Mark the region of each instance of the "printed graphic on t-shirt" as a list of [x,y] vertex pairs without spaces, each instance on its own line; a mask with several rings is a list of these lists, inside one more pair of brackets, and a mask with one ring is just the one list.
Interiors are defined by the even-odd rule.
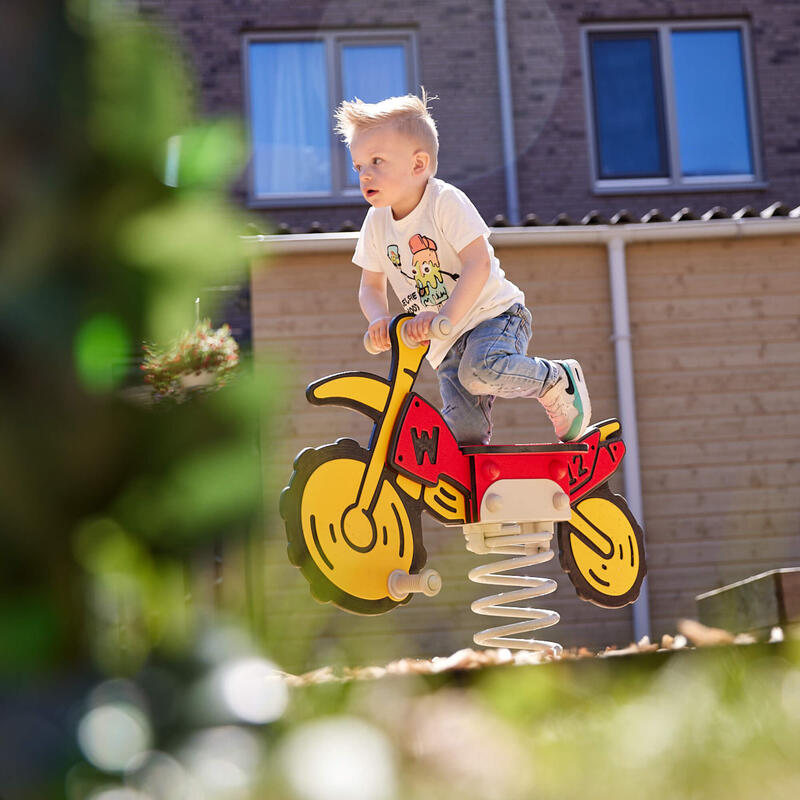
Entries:
[[[394,244],[390,244],[387,248],[387,256],[395,268],[408,280],[414,280],[411,276],[403,272],[400,254],[398,245]],[[406,312],[414,314],[418,313],[421,309],[417,292],[416,290],[399,299]]]
[[402,264],[398,245],[392,244],[387,247],[387,256],[390,261],[407,280],[413,281],[415,279],[402,270]]
[[409,245],[412,255],[412,277],[417,286],[417,292],[423,306],[439,306],[448,299],[449,294],[443,280],[442,275],[447,275],[456,281],[460,275],[448,272],[442,269],[438,259],[436,242],[432,239],[421,234],[415,234],[409,241]]
[[416,291],[414,291],[401,299],[401,303],[405,311],[412,314],[417,314],[421,309],[418,299],[418,295]]
[[399,252],[399,248],[397,244],[392,244],[387,247],[387,255],[390,261],[393,265],[399,269],[401,268],[401,260]]

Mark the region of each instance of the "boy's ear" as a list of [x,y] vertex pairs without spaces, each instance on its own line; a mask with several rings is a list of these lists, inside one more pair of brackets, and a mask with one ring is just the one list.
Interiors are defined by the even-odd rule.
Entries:
[[422,150],[418,150],[413,154],[412,169],[413,175],[419,175],[427,172],[430,166],[430,155],[426,152]]

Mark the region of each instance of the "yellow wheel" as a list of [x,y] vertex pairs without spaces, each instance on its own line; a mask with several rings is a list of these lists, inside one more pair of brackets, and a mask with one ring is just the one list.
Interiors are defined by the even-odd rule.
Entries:
[[384,470],[375,496],[366,508],[359,508],[355,503],[366,469],[369,453],[354,441],[346,439],[317,449],[303,451],[295,461],[295,470],[287,487],[281,495],[280,510],[287,532],[289,558],[304,574],[315,597],[322,602],[332,602],[347,611],[364,614],[379,614],[394,608],[399,603],[388,596],[388,579],[392,571],[418,572],[425,563],[426,554],[422,545],[419,504],[399,490],[393,473]]
[[584,497],[573,506],[571,520],[560,524],[558,536],[561,566],[569,575],[580,597],[597,605],[608,608],[618,608],[633,602],[638,596],[641,584],[646,574],[646,566],[642,530],[628,508],[624,498],[613,493],[604,485]]

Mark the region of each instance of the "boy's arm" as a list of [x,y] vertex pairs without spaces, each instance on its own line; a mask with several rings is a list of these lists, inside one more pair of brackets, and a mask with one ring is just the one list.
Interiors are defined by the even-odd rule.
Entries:
[[358,296],[360,307],[369,324],[368,331],[372,343],[377,350],[389,350],[391,346],[388,329],[391,318],[388,307],[387,288],[387,278],[384,272],[374,272],[363,268]]
[[[462,265],[460,276],[451,295],[439,312],[450,320],[455,325],[465,316],[482,292],[491,271],[491,262],[487,242],[482,234],[457,253]],[[437,312],[422,312],[406,324],[405,330],[411,339],[417,341],[425,341],[428,337],[431,321],[437,316]]]

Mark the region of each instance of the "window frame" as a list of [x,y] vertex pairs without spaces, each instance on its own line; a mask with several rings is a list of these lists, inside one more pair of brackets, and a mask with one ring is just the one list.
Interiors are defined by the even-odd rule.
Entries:
[[[589,139],[588,143],[592,186],[594,194],[616,194],[650,192],[674,192],[764,188],[767,184],[764,180],[756,106],[757,101],[749,25],[746,20],[726,18],[685,21],[656,20],[635,22],[614,22],[584,24],[581,30],[581,51],[585,110]],[[734,30],[740,33],[753,173],[727,175],[682,176],[680,172],[680,159],[672,50],[670,33],[689,30]],[[594,84],[590,46],[591,34],[628,34],[637,32],[654,32],[656,36],[661,82],[660,93],[663,103],[664,126],[669,173],[667,177],[621,178],[600,178],[597,133],[595,121]]]
[[[295,30],[245,33],[242,37],[242,49],[244,104],[249,159],[247,171],[248,207],[256,208],[351,205],[362,198],[359,188],[347,186],[347,171],[351,168],[346,148],[333,131],[333,114],[342,97],[341,52],[346,45],[374,45],[403,44],[406,54],[406,79],[411,92],[419,83],[417,31],[413,28],[400,27],[360,30],[345,29],[317,30]],[[256,193],[255,178],[252,117],[250,99],[252,86],[251,75],[250,45],[261,43],[280,42],[305,41],[323,42],[325,46],[326,81],[328,102],[329,136],[331,151],[331,192],[299,192],[284,194],[260,194]]]

